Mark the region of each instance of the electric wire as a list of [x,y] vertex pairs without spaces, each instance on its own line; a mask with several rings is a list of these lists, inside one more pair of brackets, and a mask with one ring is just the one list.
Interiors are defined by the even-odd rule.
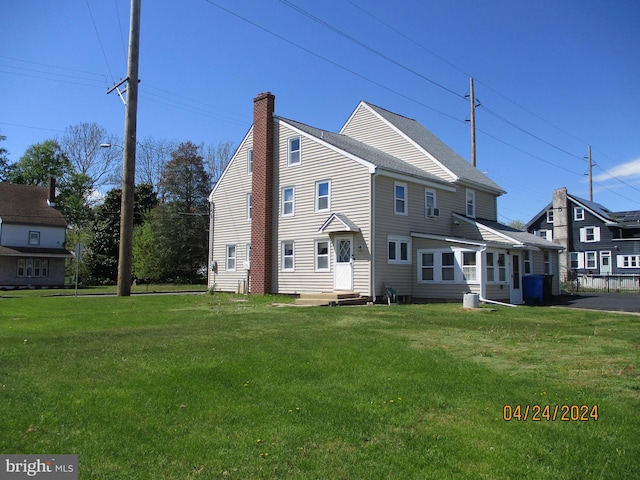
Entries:
[[97,27],[94,17],[92,13],[91,7],[88,0],[85,0],[88,10],[98,41],[102,53],[108,70],[111,77],[112,82],[115,81],[109,62],[108,58]]

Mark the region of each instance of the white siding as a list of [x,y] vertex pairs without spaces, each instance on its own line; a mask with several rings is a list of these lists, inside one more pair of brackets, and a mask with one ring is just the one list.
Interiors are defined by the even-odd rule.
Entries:
[[342,131],[342,133],[385,152],[437,176],[450,181],[455,179],[427,155],[406,138],[379,118],[368,108],[361,104]]
[[[211,257],[218,265],[218,273],[214,275],[209,271],[209,288],[213,287],[214,283],[217,290],[228,291],[236,291],[238,287],[238,282],[246,280],[246,273],[242,266],[246,259],[246,245],[251,242],[251,222],[247,219],[246,206],[246,195],[252,190],[252,176],[248,174],[247,165],[247,159],[248,149],[252,147],[252,135],[251,131],[239,147],[216,187],[213,194],[214,217],[213,226],[213,243]],[[226,245],[236,245],[236,270],[232,272],[226,270]]]
[[[299,134],[281,123],[279,138],[279,177],[274,184],[274,194],[278,200],[278,227],[275,232],[274,245],[277,250],[274,265],[277,275],[278,291],[282,293],[333,291],[335,254],[333,246],[333,235],[318,230],[333,212],[345,215],[361,229],[354,234],[354,291],[368,295],[370,288],[370,231],[371,177],[367,168],[335,151],[306,136],[301,137],[301,161],[299,165],[287,166],[287,143],[289,138]],[[330,272],[315,272],[315,240],[330,239]],[[316,181],[331,180],[330,211],[315,212]],[[295,241],[295,272],[281,272],[281,246],[283,241]],[[280,209],[282,189],[285,185],[295,187],[295,215],[282,217]]]

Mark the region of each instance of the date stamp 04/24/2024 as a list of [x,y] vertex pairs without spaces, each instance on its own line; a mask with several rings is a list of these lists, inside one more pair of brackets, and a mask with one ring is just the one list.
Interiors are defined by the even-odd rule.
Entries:
[[574,422],[597,421],[599,417],[599,409],[597,404],[593,405],[564,404],[548,405],[527,404],[523,405],[518,404],[514,405],[505,404],[503,408],[503,420],[508,421],[553,421]]

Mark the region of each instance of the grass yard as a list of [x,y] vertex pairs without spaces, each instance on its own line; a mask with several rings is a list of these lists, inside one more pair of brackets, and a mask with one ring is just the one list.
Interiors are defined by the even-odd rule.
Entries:
[[218,294],[205,295],[114,297],[0,298],[0,453],[79,454],[81,479],[441,479],[452,478],[522,479],[640,478],[640,316],[550,308],[487,308],[465,312],[459,304],[321,308],[271,305],[281,298],[248,298]]

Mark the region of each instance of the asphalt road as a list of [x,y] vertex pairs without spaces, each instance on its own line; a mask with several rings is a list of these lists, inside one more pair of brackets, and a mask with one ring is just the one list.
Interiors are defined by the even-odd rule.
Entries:
[[630,293],[621,294],[611,293],[596,294],[586,293],[585,294],[561,296],[554,299],[553,305],[560,307],[580,308],[587,309],[640,313],[640,294]]

